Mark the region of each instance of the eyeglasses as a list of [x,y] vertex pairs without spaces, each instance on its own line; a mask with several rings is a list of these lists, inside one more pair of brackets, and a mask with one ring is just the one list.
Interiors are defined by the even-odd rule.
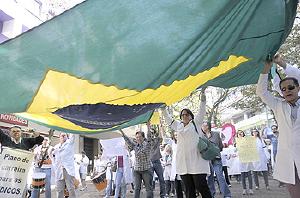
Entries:
[[286,87],[288,88],[284,87],[280,90],[283,92],[288,90],[286,89],[291,90],[290,91],[295,89],[295,86],[293,85],[289,85]]
[[189,114],[181,114],[182,118],[184,116],[189,116]]

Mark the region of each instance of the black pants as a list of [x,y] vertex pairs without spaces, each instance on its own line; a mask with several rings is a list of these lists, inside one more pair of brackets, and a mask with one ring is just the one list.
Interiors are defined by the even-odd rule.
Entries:
[[211,194],[208,186],[206,178],[207,174],[187,174],[183,175],[180,175],[182,179],[186,189],[186,198],[196,198],[196,190],[198,190],[203,198],[211,198]]
[[176,174],[175,183],[176,197],[179,198],[183,198],[183,191],[185,190],[184,185],[182,180],[177,180],[177,176]]

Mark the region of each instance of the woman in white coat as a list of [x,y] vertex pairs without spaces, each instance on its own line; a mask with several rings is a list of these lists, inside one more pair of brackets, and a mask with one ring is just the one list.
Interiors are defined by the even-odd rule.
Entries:
[[[275,97],[267,90],[268,86],[268,74],[272,66],[272,62],[268,61],[265,66],[259,78],[256,93],[262,100],[265,103],[273,110],[276,119],[278,123],[278,128],[280,133],[278,141],[278,151],[277,156],[273,177],[278,180],[287,184],[287,187],[292,198],[300,197],[300,182],[299,178],[300,162],[300,157],[299,153],[300,149],[300,111],[299,106],[300,103],[298,94],[300,90],[298,79],[289,77],[280,81],[279,86],[284,99]],[[275,56],[274,62],[283,67],[287,65],[280,56]]]
[[173,132],[172,135],[172,150],[173,154],[172,159],[172,164],[171,177],[171,181],[175,181],[175,185],[176,197],[179,198],[183,198],[183,194],[184,188],[182,181],[180,177],[176,172],[176,162],[177,144],[177,132]]
[[173,130],[177,132],[178,137],[177,142],[176,165],[176,171],[180,176],[185,186],[186,190],[186,198],[196,198],[196,190],[198,190],[203,198],[211,198],[211,195],[208,186],[206,178],[209,173],[210,175],[209,161],[203,159],[197,147],[199,136],[204,137],[203,133],[198,134],[195,127],[199,127],[198,128],[201,133],[201,128],[203,120],[205,113],[205,100],[204,89],[201,95],[201,102],[200,109],[198,113],[195,118],[192,112],[188,109],[183,109],[180,114],[180,120],[174,120],[165,109],[163,112],[167,123],[170,125]]
[[[254,169],[253,164],[254,163],[250,162],[244,163],[240,162],[241,179],[242,181],[243,190],[242,194],[244,195],[249,193],[251,196],[253,193],[253,184],[251,171]],[[238,130],[237,134],[237,138],[244,138],[245,136],[245,135],[244,131],[240,130]],[[246,178],[247,177],[248,177],[249,187],[249,188],[247,191]]]
[[266,146],[264,142],[261,138],[258,130],[254,129],[251,133],[256,139],[256,143],[257,149],[259,156],[259,161],[253,163],[254,168],[253,171],[254,181],[255,183],[255,187],[258,191],[259,187],[258,172],[260,172],[260,170],[263,174],[265,185],[267,190],[269,190],[268,171],[268,159],[265,153],[265,150]]

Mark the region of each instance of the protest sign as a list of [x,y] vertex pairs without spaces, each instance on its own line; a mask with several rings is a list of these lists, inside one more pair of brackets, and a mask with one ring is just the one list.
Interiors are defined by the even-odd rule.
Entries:
[[243,163],[245,163],[259,161],[259,156],[256,144],[256,138],[253,136],[248,136],[250,137],[236,138],[236,144],[240,161]]
[[7,148],[3,148],[2,152],[0,155],[0,197],[10,198],[11,197],[21,197],[24,190],[26,184],[27,176],[29,170],[33,159],[33,153],[26,151],[15,149]]
[[111,157],[112,156],[119,156],[123,155],[127,153],[125,147],[125,142],[123,138],[123,137],[119,138],[116,138],[104,140],[100,140],[101,146],[102,144],[103,152],[103,156]]
[[226,153],[226,157],[228,170],[228,175],[236,175],[241,173],[240,168],[240,162],[239,157],[237,151],[237,149],[233,146],[231,145],[227,148],[223,148],[223,151],[221,151]]

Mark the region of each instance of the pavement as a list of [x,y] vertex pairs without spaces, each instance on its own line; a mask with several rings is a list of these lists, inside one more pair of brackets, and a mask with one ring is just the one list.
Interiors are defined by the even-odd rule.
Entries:
[[[259,177],[260,181],[261,188],[258,190],[252,190],[254,191],[254,195],[242,195],[242,185],[234,180],[231,181],[231,188],[230,188],[232,195],[233,198],[286,198],[290,197],[286,188],[284,187],[279,188],[278,185],[278,181],[274,180],[271,177],[269,180],[270,190],[268,190],[263,186],[264,182],[262,178],[263,177]],[[99,198],[104,197],[104,191],[100,192],[96,189],[95,185],[93,184],[91,180],[87,181],[87,190],[83,191],[81,191],[77,190],[77,197],[82,198]],[[155,185],[158,187],[154,190],[154,196],[155,198],[159,198],[159,185]],[[133,193],[130,193],[128,189],[126,197],[129,198],[133,198]],[[146,196],[144,188],[141,192],[141,198],[147,197]],[[54,189],[52,192],[52,198],[56,198],[56,193]],[[222,198],[222,196],[218,193],[216,197],[214,198]],[[41,197],[43,198],[44,196],[42,193]],[[217,189],[217,184],[216,187]]]

